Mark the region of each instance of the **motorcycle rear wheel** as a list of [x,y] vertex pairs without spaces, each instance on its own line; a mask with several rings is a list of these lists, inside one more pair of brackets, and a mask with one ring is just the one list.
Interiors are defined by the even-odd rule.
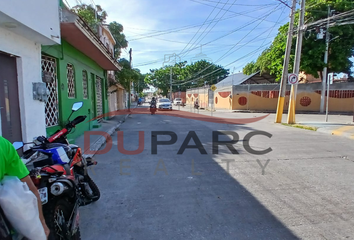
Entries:
[[[73,205],[65,200],[60,198],[61,199],[56,199],[43,206],[43,214],[47,225],[50,230],[50,234],[47,240],[64,240],[68,239],[66,226],[70,218],[73,209]],[[71,236],[70,240],[81,240],[80,228],[78,228],[74,236]]]

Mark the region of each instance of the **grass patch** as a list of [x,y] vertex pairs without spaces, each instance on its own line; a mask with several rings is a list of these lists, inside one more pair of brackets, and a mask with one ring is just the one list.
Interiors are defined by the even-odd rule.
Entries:
[[318,128],[316,127],[309,126],[297,124],[290,124],[282,123],[282,125],[287,126],[298,128],[307,130],[316,131],[317,131]]

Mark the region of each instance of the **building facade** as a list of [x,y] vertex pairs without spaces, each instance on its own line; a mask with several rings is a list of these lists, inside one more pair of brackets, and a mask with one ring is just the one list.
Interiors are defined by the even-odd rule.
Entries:
[[[61,43],[59,15],[60,14],[59,1],[36,0],[36,5],[29,1],[14,0],[2,2],[0,10],[0,107],[0,122],[1,120],[0,134],[12,142],[17,141],[31,142],[35,136],[41,135],[45,135],[46,131],[45,116],[45,99],[37,100],[33,95],[37,93],[34,87],[37,83],[42,83],[41,64],[41,45],[53,46]],[[44,92],[42,98],[47,94]]]
[[[118,82],[116,78],[115,77],[115,71],[107,71],[108,89],[108,101],[109,111],[114,111],[126,108],[126,100],[125,91],[124,87],[120,84]],[[110,53],[111,53],[112,57],[114,57],[114,47],[116,44],[116,42],[107,25],[102,24],[98,26],[98,30],[100,38],[100,39]]]
[[45,124],[48,136],[50,135],[65,125],[71,112],[71,107],[73,103],[81,101],[84,103],[82,108],[77,112],[73,114],[73,118],[80,115],[86,115],[88,120],[96,118],[96,120],[90,121],[86,121],[78,125],[72,133],[68,135],[69,141],[73,141],[77,137],[81,135],[86,131],[99,126],[102,119],[101,115],[109,111],[108,104],[108,80],[107,71],[112,71],[119,70],[120,67],[104,44],[99,39],[86,24],[83,20],[64,6],[62,9],[62,16],[60,25],[62,42],[61,46],[42,46],[41,64],[42,75],[48,77],[45,79],[46,85],[50,92],[50,95],[45,108]]

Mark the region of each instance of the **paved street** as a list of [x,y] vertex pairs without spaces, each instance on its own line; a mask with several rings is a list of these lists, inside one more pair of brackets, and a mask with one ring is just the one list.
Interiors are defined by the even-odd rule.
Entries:
[[[117,134],[113,135],[112,148],[108,153],[94,157],[99,163],[90,173],[101,190],[102,197],[97,203],[81,208],[81,223],[82,239],[142,239],[146,240],[165,239],[354,239],[354,155],[353,140],[329,135],[324,133],[293,128],[274,123],[274,114],[259,122],[245,125],[231,125],[202,122],[188,119],[165,116],[159,112],[155,115],[132,115],[119,129],[124,132],[124,146],[126,150],[138,150],[138,131],[145,131],[144,151],[137,155],[124,155],[117,150]],[[234,146],[239,154],[233,154],[224,146],[220,146],[219,154],[212,154],[212,131],[235,131],[242,139]],[[157,147],[157,154],[151,154],[152,131],[174,131],[178,137],[176,144]],[[273,151],[264,155],[249,154],[244,147],[242,140],[246,134],[257,130],[266,131],[272,134],[271,138],[264,136],[255,136],[250,141],[251,148],[260,151],[271,147]],[[195,131],[207,153],[201,154],[199,149],[187,149],[181,154],[177,154],[189,131]],[[262,114],[245,114],[219,111],[212,114],[217,117],[238,118],[261,116]],[[157,136],[158,141],[169,141],[169,136]],[[210,112],[199,111],[205,115]],[[230,160],[228,168],[226,159]],[[227,139],[220,136],[221,141]],[[191,139],[190,146],[195,143]]]

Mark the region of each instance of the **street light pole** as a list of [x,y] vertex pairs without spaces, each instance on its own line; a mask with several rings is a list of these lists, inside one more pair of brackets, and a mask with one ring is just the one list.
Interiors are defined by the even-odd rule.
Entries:
[[172,103],[172,66],[170,69],[170,100]]
[[[299,74],[301,58],[302,43],[303,33],[303,28],[305,12],[305,0],[301,0],[301,10],[299,19],[299,23],[297,35],[297,39],[295,56],[294,67],[293,73],[298,74]],[[298,86],[297,84],[292,84],[290,96],[289,109],[288,114],[288,118],[287,123],[289,124],[293,124],[296,122],[295,115],[297,90]]]
[[[129,78],[129,87],[128,92],[129,90],[128,105],[128,109],[130,112],[131,102],[131,81]],[[132,68],[132,48],[130,48],[129,55],[129,60],[130,68]]]
[[[329,28],[329,22],[330,24],[329,18],[331,14],[330,6],[328,4],[328,16],[327,20],[326,39],[326,49],[324,59],[325,66],[323,70],[322,85],[321,97],[320,112],[322,113],[324,112],[325,98],[326,87],[327,79],[327,67],[328,59],[329,43],[330,39]],[[328,94],[327,92],[327,98],[328,96],[329,92]]]
[[292,6],[290,15],[290,19],[288,32],[286,48],[284,60],[283,70],[282,75],[279,94],[278,101],[276,117],[275,122],[277,123],[281,123],[284,107],[285,96],[287,80],[289,63],[290,54],[292,42],[293,29],[294,21],[295,10],[296,4],[296,0],[292,0]]

